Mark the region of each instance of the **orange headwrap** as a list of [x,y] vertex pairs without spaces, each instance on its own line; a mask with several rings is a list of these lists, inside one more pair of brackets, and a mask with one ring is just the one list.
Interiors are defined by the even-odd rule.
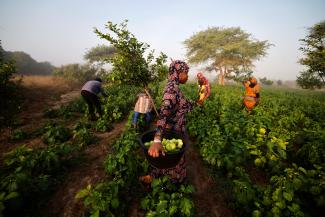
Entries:
[[257,84],[257,79],[254,77],[250,77],[249,80],[252,84]]

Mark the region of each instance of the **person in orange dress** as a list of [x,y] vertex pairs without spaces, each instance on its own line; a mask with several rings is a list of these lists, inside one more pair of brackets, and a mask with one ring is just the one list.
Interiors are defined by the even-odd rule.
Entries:
[[256,78],[255,77],[251,77],[245,82],[243,82],[245,89],[245,96],[243,97],[243,101],[244,105],[248,111],[251,111],[254,107],[258,105],[260,101],[260,86],[258,83]]

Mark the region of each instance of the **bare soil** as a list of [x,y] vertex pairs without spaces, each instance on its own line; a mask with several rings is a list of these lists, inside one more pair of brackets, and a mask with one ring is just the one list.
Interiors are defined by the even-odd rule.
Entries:
[[245,168],[249,176],[253,183],[254,183],[260,186],[265,186],[269,184],[269,179],[264,172],[260,170],[254,166],[249,166]]
[[190,143],[189,147],[186,153],[187,167],[188,179],[189,177],[189,183],[193,185],[195,189],[194,198],[195,209],[196,217],[234,217],[236,216],[232,210],[228,208],[224,197],[213,180],[205,166],[203,161],[199,155],[198,151],[192,146],[194,145]]
[[[49,120],[42,116],[45,110],[51,108],[56,108],[69,102],[79,96],[79,86],[75,84],[70,84],[62,79],[51,76],[24,76],[22,79],[22,92],[24,100],[21,111],[18,115],[18,127],[15,129],[20,129],[27,133],[30,133],[39,128]],[[35,147],[42,144],[39,138],[30,140],[30,139],[17,142],[10,140],[10,135],[14,129],[10,128],[1,129],[0,134],[0,152],[1,156],[0,159],[2,159],[2,153],[5,153],[23,144],[24,144],[28,147]]]

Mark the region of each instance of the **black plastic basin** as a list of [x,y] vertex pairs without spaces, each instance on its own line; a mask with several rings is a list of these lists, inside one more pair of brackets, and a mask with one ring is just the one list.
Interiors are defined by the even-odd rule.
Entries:
[[165,152],[165,156],[164,156],[160,154],[159,157],[154,158],[148,154],[148,148],[150,148],[143,145],[147,142],[153,141],[156,130],[152,130],[146,132],[141,135],[139,139],[141,146],[148,161],[151,165],[157,168],[161,169],[172,168],[176,166],[177,165],[184,154],[185,150],[187,146],[187,142],[184,136],[181,134],[171,131],[166,131],[162,136],[162,138],[169,139],[181,139],[183,142],[183,146],[180,150],[176,152],[168,153]]

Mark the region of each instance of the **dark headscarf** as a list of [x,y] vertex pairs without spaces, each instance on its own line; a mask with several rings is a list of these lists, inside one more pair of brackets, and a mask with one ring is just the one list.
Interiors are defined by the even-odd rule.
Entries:
[[102,82],[102,79],[100,77],[96,77],[94,80],[101,82]]
[[169,69],[168,81],[175,81],[178,85],[179,81],[179,73],[184,71],[188,73],[189,69],[188,65],[183,61],[179,60],[175,60],[170,64]]

